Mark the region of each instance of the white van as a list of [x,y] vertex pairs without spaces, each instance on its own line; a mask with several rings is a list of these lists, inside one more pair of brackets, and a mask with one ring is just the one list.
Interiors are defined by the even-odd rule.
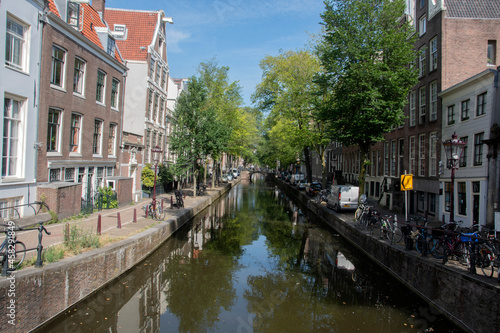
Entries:
[[301,173],[296,173],[298,174],[293,174],[291,179],[290,182],[293,186],[297,186],[298,184],[301,180],[305,180],[305,175]]
[[359,187],[355,186],[347,185],[332,185],[331,189],[331,193],[327,197],[327,207],[330,207],[334,209],[338,212],[342,210],[357,210],[358,206]]

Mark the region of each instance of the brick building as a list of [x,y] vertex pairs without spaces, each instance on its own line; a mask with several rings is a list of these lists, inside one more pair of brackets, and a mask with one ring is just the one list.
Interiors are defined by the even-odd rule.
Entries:
[[[82,187],[76,197],[67,199],[79,201],[92,199],[99,187],[115,186],[119,176],[121,131],[124,113],[123,99],[127,69],[123,62],[113,36],[97,11],[91,5],[63,0],[49,0],[46,14],[43,19],[43,40],[40,73],[41,78],[38,141],[42,147],[38,150],[37,169],[38,188],[53,187],[66,188],[70,186]],[[69,216],[76,211],[63,214]]]

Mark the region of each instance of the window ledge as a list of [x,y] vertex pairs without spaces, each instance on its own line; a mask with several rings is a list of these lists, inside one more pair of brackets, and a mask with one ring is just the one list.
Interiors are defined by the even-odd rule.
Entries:
[[102,106],[102,107],[106,107],[107,106],[103,103],[99,101],[96,101],[96,104]]
[[96,158],[103,158],[103,156],[98,154],[93,154],[93,157]]
[[10,65],[9,64],[5,64],[5,67],[21,74],[29,76],[30,74],[23,69],[18,68]]
[[47,157],[61,157],[62,155],[62,153],[58,152],[47,152]]
[[6,177],[1,179],[1,183],[11,183],[24,182],[25,180],[25,178],[8,177]]
[[53,89],[58,90],[65,93],[67,92],[63,87],[59,86],[56,85],[51,83],[50,86]]
[[120,112],[120,110],[119,109],[115,107],[111,107],[111,110],[116,112]]
[[82,94],[77,92],[73,92],[73,96],[86,100],[86,97]]
[[69,155],[71,157],[82,157],[82,154],[78,152],[70,152]]

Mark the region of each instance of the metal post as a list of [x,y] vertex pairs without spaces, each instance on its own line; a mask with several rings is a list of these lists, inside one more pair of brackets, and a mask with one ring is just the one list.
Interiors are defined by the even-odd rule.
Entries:
[[39,232],[38,238],[37,255],[37,259],[35,263],[35,267],[38,268],[44,267],[43,266],[43,262],[41,254],[42,254],[43,248],[42,242],[43,232],[43,225],[41,221],[38,228]]
[[97,235],[101,235],[101,214],[98,215],[97,228]]
[[453,164],[451,167],[451,173],[450,196],[450,218],[449,222],[454,222],[454,187],[455,171],[455,167]]
[[136,223],[137,221],[137,212],[135,207],[134,209],[133,222]]
[[120,212],[118,212],[117,215],[117,228],[120,229],[121,229],[121,219]]

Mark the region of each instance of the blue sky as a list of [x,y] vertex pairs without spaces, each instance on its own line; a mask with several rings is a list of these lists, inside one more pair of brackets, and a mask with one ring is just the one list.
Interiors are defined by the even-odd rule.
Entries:
[[266,55],[277,56],[281,51],[296,50],[307,46],[313,34],[318,34],[320,30],[320,15],[324,10],[323,0],[175,0],[106,0],[106,7],[147,10],[164,10],[166,15],[173,17],[174,25],[167,24],[167,54],[171,76],[178,78],[187,78],[197,74],[196,69],[201,62],[215,58],[219,66],[229,66],[230,81],[238,81],[241,87],[245,106],[251,106],[250,97],[261,80],[262,72],[258,64]]

